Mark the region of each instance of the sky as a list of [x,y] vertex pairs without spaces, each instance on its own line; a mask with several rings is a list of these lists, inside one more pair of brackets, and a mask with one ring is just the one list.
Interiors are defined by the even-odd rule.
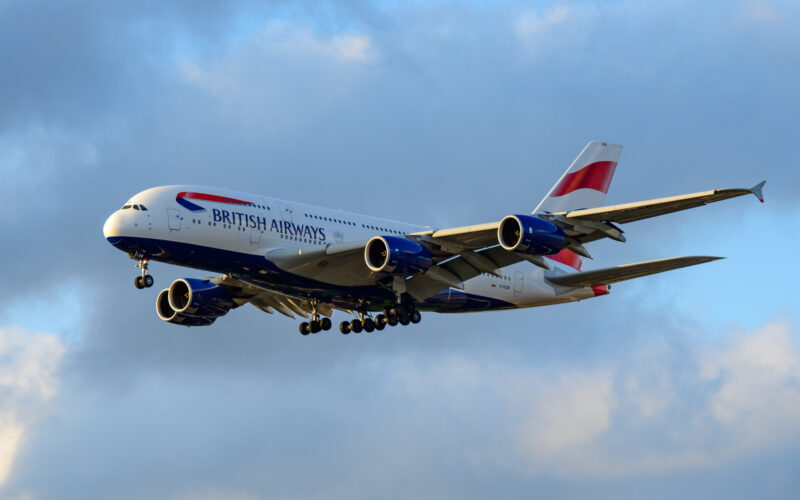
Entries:
[[[559,497],[564,498],[789,498],[800,488],[800,318],[796,297],[800,172],[796,155],[800,109],[800,9],[795,2],[746,0],[699,2],[590,1],[492,2],[292,2],[218,1],[56,2],[0,0],[0,255],[5,263],[0,291],[0,499],[19,500],[78,498],[250,499]],[[102,222],[133,194],[156,185],[187,183],[219,186],[439,227],[485,222],[531,210],[590,139],[626,145],[606,202],[620,203],[722,187],[749,187],[766,178],[764,205],[751,196],[625,226],[628,243],[594,242],[586,269],[681,255],[720,255],[726,260],[615,285],[610,295],[574,304],[496,313],[453,315],[425,314],[420,325],[373,334],[299,336],[296,321],[243,307],[206,328],[182,328],[159,321],[154,310],[156,292],[178,277],[201,277],[202,272],[152,263],[156,288],[134,290],[135,262],[103,241]]]

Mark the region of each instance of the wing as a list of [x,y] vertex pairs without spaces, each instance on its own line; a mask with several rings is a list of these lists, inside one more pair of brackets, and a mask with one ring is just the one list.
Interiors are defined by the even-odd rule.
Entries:
[[[462,283],[483,273],[499,275],[501,268],[526,260],[545,269],[551,268],[542,256],[520,254],[508,251],[498,245],[499,221],[480,224],[406,234],[407,239],[416,241],[430,250],[434,263],[425,274],[409,277],[404,281],[406,291],[419,301],[451,287],[461,288]],[[606,237],[625,242],[622,231],[613,224],[624,223],[665,214],[752,193],[762,200],[763,182],[749,189],[721,189],[692,194],[619,205],[537,215],[560,226],[567,237],[567,249],[579,255],[590,257],[582,244]],[[348,286],[393,286],[394,279],[390,274],[373,272],[365,265],[364,252],[367,241],[327,245],[327,247],[296,250],[276,249],[269,252],[265,257],[283,270],[327,283]],[[621,277],[617,281],[700,263],[690,259],[709,259],[704,257],[688,257],[681,260],[657,261],[587,272],[591,273],[606,272]],[[305,310],[298,300],[268,294],[262,298],[250,301],[283,312]],[[583,286],[566,284],[589,274],[579,273],[570,278],[562,276],[552,278],[565,286]],[[593,274],[594,284],[600,284],[611,278]],[[275,305],[276,301],[283,306],[282,310]]]
[[[297,315],[306,318],[313,312],[311,302],[306,299],[286,295],[228,276],[218,276],[210,280],[225,287],[239,306],[249,303],[263,311],[272,314],[276,311],[293,319]],[[319,302],[316,307],[318,313],[328,316],[332,315],[332,308]]]
[[763,203],[763,187],[766,181],[762,182],[748,189],[737,188],[729,189],[719,189],[689,194],[630,203],[539,215],[558,225],[579,242],[584,243],[607,237],[620,241],[625,241],[622,230],[613,225],[617,223],[622,224],[693,208],[749,194],[753,194]]
[[553,284],[561,286],[578,287],[585,287],[594,285],[609,284],[641,277],[721,259],[723,257],[693,256],[679,257],[643,262],[628,264],[595,270],[547,277],[546,279]]

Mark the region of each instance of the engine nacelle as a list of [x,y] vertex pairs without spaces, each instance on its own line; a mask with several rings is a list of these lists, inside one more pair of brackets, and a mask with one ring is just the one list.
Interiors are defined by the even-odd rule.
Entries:
[[427,248],[414,241],[392,236],[376,236],[369,240],[365,248],[365,260],[369,269],[375,272],[384,272],[402,276],[424,274],[433,264],[430,252]]
[[169,302],[169,289],[164,289],[158,295],[156,303],[156,308],[159,318],[167,322],[187,326],[207,326],[213,323],[216,318],[209,318],[194,316],[190,316],[176,312],[171,306]]
[[562,229],[551,222],[533,216],[523,215],[510,215],[502,219],[498,228],[498,240],[502,248],[511,251],[533,255],[549,255],[556,254],[567,245],[566,238]]
[[208,280],[186,278],[175,280],[169,288],[168,301],[171,308],[176,312],[184,315],[208,318],[215,318],[225,315],[228,311],[236,306],[228,290],[223,287]]

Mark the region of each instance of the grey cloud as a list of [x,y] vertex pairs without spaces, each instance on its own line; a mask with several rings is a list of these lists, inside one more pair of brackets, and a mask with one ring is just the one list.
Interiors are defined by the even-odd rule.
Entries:
[[[386,352],[436,365],[454,353],[472,359],[480,352],[524,366],[582,366],[592,374],[605,358],[658,338],[676,394],[689,388],[693,339],[685,332],[698,318],[641,312],[654,301],[625,292],[575,305],[495,314],[426,318],[421,327],[364,338],[296,336],[296,323],[248,309],[236,311],[208,329],[173,328],[153,315],[154,295],[132,290],[133,262],[101,240],[102,220],[132,194],[153,185],[185,182],[218,185],[434,225],[460,225],[531,209],[589,139],[603,139],[627,144],[608,201],[623,202],[727,185],[748,186],[766,176],[768,203],[763,207],[737,201],[708,213],[631,226],[631,243],[597,245],[595,266],[669,255],[681,246],[672,235],[703,237],[700,228],[757,208],[765,219],[783,220],[797,209],[793,188],[798,179],[791,148],[795,128],[796,35],[786,25],[740,20],[738,7],[664,7],[652,10],[630,3],[585,10],[579,5],[534,48],[514,28],[529,6],[412,9],[356,3],[286,7],[294,16],[244,2],[53,6],[36,2],[9,4],[0,20],[0,51],[10,77],[0,84],[0,144],[21,154],[1,152],[0,231],[14,236],[0,240],[5,267],[0,310],[15,302],[75,285],[87,312],[63,365],[64,389],[54,403],[67,417],[48,421],[32,439],[17,468],[12,491],[36,490],[45,497],[82,489],[95,467],[107,464],[97,496],[190,495],[207,489],[256,495],[323,496],[335,473],[347,477],[332,494],[382,493],[388,483],[406,496],[426,491],[488,497],[503,480],[510,496],[523,496],[532,488],[578,496],[597,491],[608,496],[636,496],[638,486],[676,491],[665,476],[710,492],[725,482],[734,494],[743,480],[731,479],[746,468],[785,470],[798,459],[794,451],[768,450],[763,462],[746,455],[718,469],[576,484],[549,475],[528,477],[494,464],[482,469],[473,463],[501,433],[494,427],[510,418],[499,410],[496,421],[482,413],[492,396],[448,400],[449,390],[399,396],[386,386],[397,382],[371,363],[387,362]],[[371,56],[362,62],[337,59],[330,44],[347,35],[368,39]],[[158,287],[179,276],[203,274],[153,264]],[[627,415],[654,402],[642,397],[620,400],[613,411]],[[635,371],[619,383],[660,385],[659,375]],[[146,486],[126,472],[137,465],[152,482]],[[786,240],[767,233],[763,245],[779,249]],[[447,420],[415,408],[424,404],[451,417]],[[672,416],[684,422],[692,412],[678,407]],[[623,446],[630,435],[617,428],[616,445]],[[700,302],[710,291],[686,291]],[[770,485],[779,493],[791,478]],[[453,412],[461,403],[472,419]],[[153,459],[154,442],[167,443]],[[351,469],[369,470],[371,482]],[[251,26],[235,33],[243,17]]]

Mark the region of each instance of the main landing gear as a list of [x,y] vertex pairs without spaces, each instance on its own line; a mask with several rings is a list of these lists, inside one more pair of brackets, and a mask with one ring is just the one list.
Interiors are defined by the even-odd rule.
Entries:
[[351,332],[356,333],[363,331],[370,333],[376,330],[381,331],[387,326],[396,326],[398,323],[405,326],[412,323],[416,324],[421,321],[421,315],[415,308],[413,303],[407,302],[388,309],[381,314],[378,314],[374,319],[365,312],[359,311],[359,317],[351,321],[344,321],[340,323],[340,332],[345,335]]
[[150,260],[146,258],[138,259],[137,268],[141,269],[141,276],[137,276],[134,281],[134,284],[137,289],[140,289],[152,287],[154,283],[154,279],[149,273],[148,264]]
[[321,318],[316,309],[317,301],[313,299],[312,304],[312,320],[309,322],[302,322],[299,327],[300,333],[303,335],[307,335],[310,333],[315,334],[324,331],[330,330],[332,326],[332,321],[327,317]]

